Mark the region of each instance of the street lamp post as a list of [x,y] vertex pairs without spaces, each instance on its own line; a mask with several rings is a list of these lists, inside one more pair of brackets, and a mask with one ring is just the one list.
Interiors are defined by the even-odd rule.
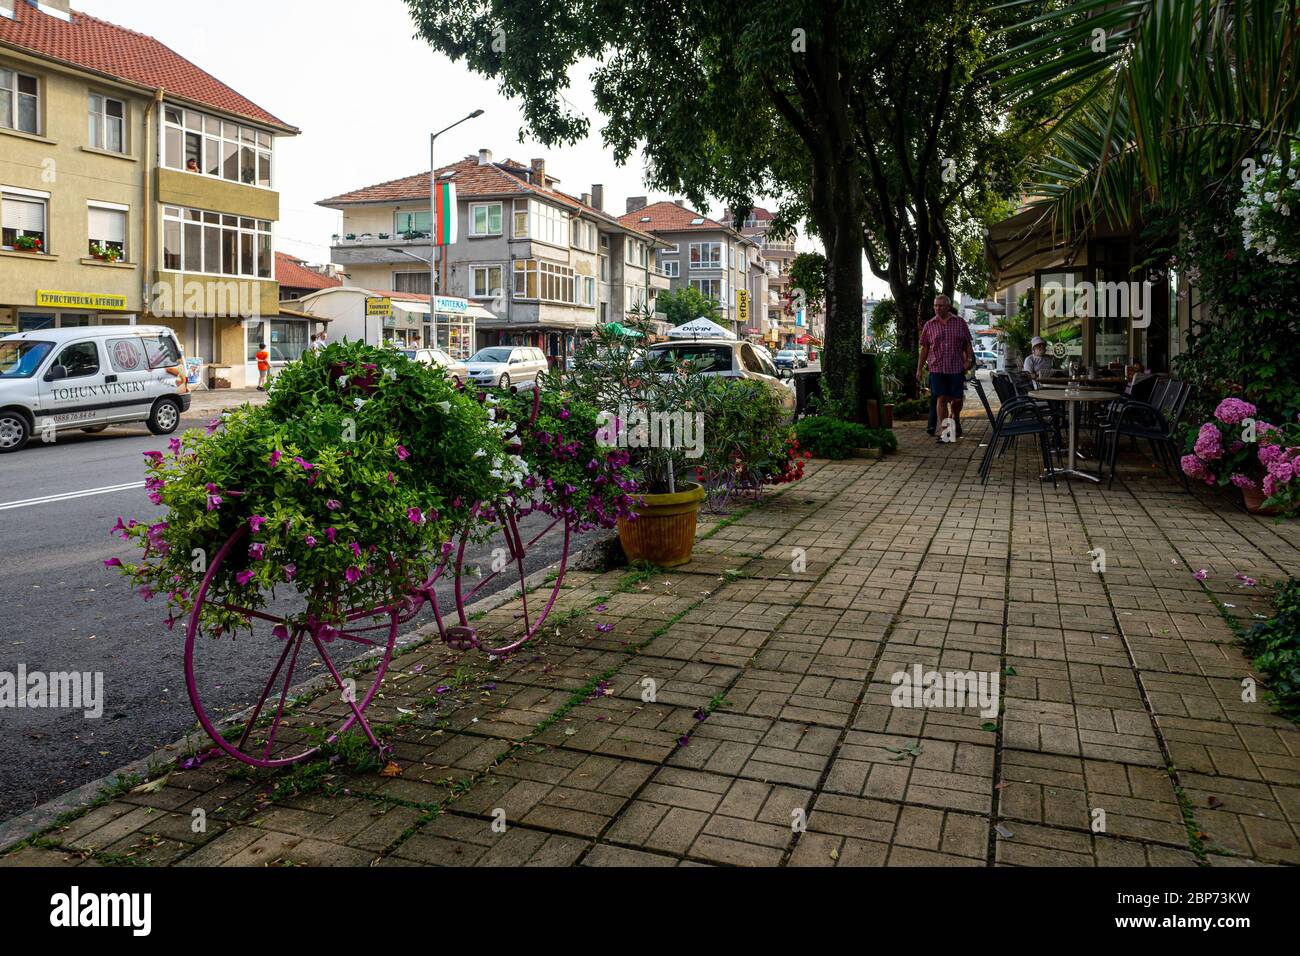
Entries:
[[[430,187],[431,209],[430,250],[430,317],[432,321],[435,317],[434,306],[434,297],[437,287],[438,262],[441,258],[437,251],[437,224],[435,220],[437,205],[437,190],[438,186],[435,156],[435,146],[438,136],[467,121],[483,114],[483,109],[478,109],[440,131],[430,134]],[[436,337],[436,321],[434,321],[434,333]],[[453,209],[452,214],[457,214]]]

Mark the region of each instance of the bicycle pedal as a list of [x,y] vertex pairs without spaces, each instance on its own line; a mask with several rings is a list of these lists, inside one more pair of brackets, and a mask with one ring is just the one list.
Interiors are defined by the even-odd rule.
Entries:
[[446,628],[443,638],[444,642],[453,649],[462,650],[469,650],[477,647],[476,628],[467,626],[455,625]]

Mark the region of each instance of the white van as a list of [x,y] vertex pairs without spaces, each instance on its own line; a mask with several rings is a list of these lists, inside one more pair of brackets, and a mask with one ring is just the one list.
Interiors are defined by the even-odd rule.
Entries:
[[28,331],[0,337],[0,454],[20,450],[33,435],[77,429],[94,433],[113,425],[142,422],[157,436],[174,432],[191,403],[181,349],[172,330],[161,326],[102,326]]

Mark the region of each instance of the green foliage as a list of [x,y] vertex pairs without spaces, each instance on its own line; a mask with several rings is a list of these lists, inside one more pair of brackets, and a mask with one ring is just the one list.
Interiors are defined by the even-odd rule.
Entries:
[[[114,531],[141,548],[141,561],[119,566],[146,599],[166,594],[174,620],[188,614],[206,574],[223,547],[227,553],[210,581],[204,624],[216,634],[250,624],[240,613],[219,609],[218,602],[256,611],[273,601],[277,590],[298,591],[306,601],[305,613],[330,624],[342,620],[343,609],[382,607],[449,555],[453,537],[479,534],[509,494],[549,511],[569,509],[578,522],[599,521],[622,504],[623,462],[596,449],[594,412],[579,403],[572,411],[581,427],[571,430],[562,462],[525,434],[526,460],[510,442],[531,409],[502,393],[477,394],[456,389],[441,369],[410,361],[399,351],[341,342],[289,364],[274,381],[266,406],[234,410],[204,431],[190,430],[170,443],[171,454],[151,453],[146,486],[154,503],[169,509],[165,519],[153,524],[120,521]],[[558,396],[546,397],[547,414],[559,417]],[[597,475],[605,475],[607,486],[591,501]],[[581,476],[574,471],[597,457],[597,469]],[[545,485],[552,475],[566,483]]]
[[765,484],[779,481],[791,473],[792,431],[785,412],[771,388],[760,381],[711,377],[703,394],[705,456],[697,465],[696,476],[704,481],[712,501],[724,500],[737,492],[757,492]]
[[897,440],[893,432],[885,429],[871,429],[861,424],[821,415],[802,418],[796,425],[796,432],[800,447],[817,457],[839,460],[847,458],[854,448],[882,448],[888,453],[897,449]]
[[803,305],[810,313],[816,313],[821,311],[825,302],[827,261],[824,255],[812,251],[797,254],[790,266],[790,286],[801,293]]
[[1185,351],[1174,360],[1177,373],[1192,384],[1193,390],[1184,421],[1197,422],[1208,419],[1221,398],[1235,396],[1256,404],[1261,418],[1273,422],[1291,422],[1300,410],[1300,331],[1300,268],[1269,262],[1260,254],[1244,250],[1239,222],[1231,212],[1234,198],[1206,198],[1200,206],[1185,211],[1186,229],[1172,264],[1194,282],[1202,298],[1201,321],[1192,324]]
[[660,293],[655,302],[656,310],[663,313],[671,325],[680,325],[698,318],[703,317],[715,322],[721,322],[722,318],[719,303],[693,286],[688,285],[676,290]]
[[1274,614],[1270,620],[1257,622],[1244,636],[1244,643],[1255,667],[1267,675],[1269,692],[1280,713],[1292,720],[1300,720],[1300,579],[1292,578],[1276,586],[1272,601]]
[[887,297],[879,301],[872,312],[870,320],[871,326],[871,333],[879,348],[879,343],[893,340],[897,333],[898,310],[896,302],[891,298]]
[[906,399],[895,404],[893,417],[897,420],[914,420],[928,418],[930,403],[930,398],[921,397],[913,399]]
[[895,347],[883,354],[881,373],[884,392],[887,401],[902,400],[906,392],[907,383],[915,380],[918,353],[913,350]]

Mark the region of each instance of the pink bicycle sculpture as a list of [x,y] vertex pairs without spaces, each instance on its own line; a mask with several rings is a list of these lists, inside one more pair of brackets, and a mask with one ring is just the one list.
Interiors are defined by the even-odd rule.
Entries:
[[[305,610],[310,602],[302,595],[259,609],[230,603],[212,592],[212,585],[249,535],[245,525],[228,538],[212,560],[196,592],[186,631],[184,666],[188,694],[201,726],[224,752],[249,765],[266,768],[283,767],[306,759],[358,726],[374,748],[382,746],[364,713],[380,689],[392,658],[400,627],[416,618],[427,604],[442,640],[457,650],[476,649],[498,656],[511,654],[535,637],[555,605],[565,574],[575,522],[569,514],[554,516],[507,498],[475,505],[471,512],[475,535],[468,526],[434,564],[426,578],[374,605],[336,609],[326,623]],[[220,731],[221,716],[203,698],[222,685],[199,679],[206,672],[222,674],[232,665],[231,644],[237,642],[239,666],[267,675],[255,702],[230,733]],[[520,610],[513,622],[485,635],[471,623],[469,607],[495,582],[502,578],[519,589]],[[324,673],[338,694],[322,694],[304,706],[314,725],[309,731],[290,726],[286,720],[295,678]],[[236,642],[213,641],[205,609],[237,614],[249,625],[251,635]],[[559,554],[554,574],[530,593],[526,560],[531,550],[544,545]],[[355,681],[344,678],[337,659],[368,653],[377,657],[377,666]],[[490,570],[480,574],[471,544],[490,555]],[[534,392],[531,416],[520,426],[531,428],[537,420],[541,394]],[[451,607],[436,592],[450,575]]]

